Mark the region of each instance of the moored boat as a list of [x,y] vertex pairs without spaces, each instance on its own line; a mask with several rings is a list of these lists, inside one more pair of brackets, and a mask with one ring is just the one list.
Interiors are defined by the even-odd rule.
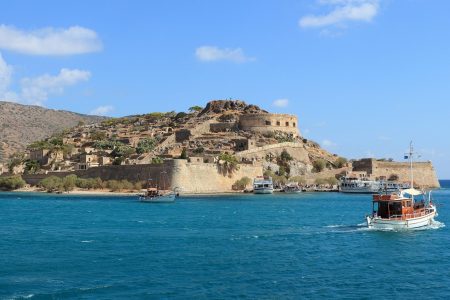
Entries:
[[167,173],[163,171],[160,175],[160,185],[151,186],[153,181],[151,178],[147,182],[147,186],[146,190],[142,193],[138,195],[141,202],[156,203],[165,203],[174,202],[177,196],[177,192],[173,191],[167,189]]
[[174,202],[176,198],[177,194],[175,192],[171,191],[165,191],[159,190],[156,188],[148,188],[145,192],[140,195],[139,196],[140,201],[143,202],[159,203]]
[[274,191],[273,182],[272,178],[268,176],[259,176],[254,179],[253,186],[253,193],[256,194],[273,194]]
[[283,190],[285,193],[290,194],[295,194],[302,193],[302,188],[297,184],[299,183],[288,183],[284,186]]
[[376,180],[372,180],[365,178],[362,179],[353,177],[342,177],[339,184],[339,191],[342,193],[348,193],[369,194],[373,194],[381,192],[387,193],[391,193],[399,191],[399,190],[409,188],[409,185],[390,181]]

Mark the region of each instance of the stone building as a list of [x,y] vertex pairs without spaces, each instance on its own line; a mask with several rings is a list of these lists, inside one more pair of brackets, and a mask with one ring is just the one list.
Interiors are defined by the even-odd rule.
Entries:
[[271,132],[278,131],[284,132],[290,134],[294,137],[300,137],[300,132],[298,128],[298,120],[295,115],[281,114],[277,114],[261,113],[259,114],[244,114],[239,117],[239,129],[246,131],[257,132],[262,134]]
[[30,150],[29,154],[30,160],[34,160],[39,162],[40,164],[47,156],[50,151],[51,150],[45,149],[36,149],[34,150]]

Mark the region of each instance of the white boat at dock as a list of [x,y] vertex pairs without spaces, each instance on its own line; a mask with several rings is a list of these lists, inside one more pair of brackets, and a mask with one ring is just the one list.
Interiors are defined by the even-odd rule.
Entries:
[[274,191],[273,182],[272,178],[268,176],[259,176],[254,179],[253,186],[253,193],[256,194],[273,194]]
[[389,193],[396,192],[402,189],[405,189],[411,187],[407,184],[403,184],[395,182],[390,181],[378,180],[371,180],[366,178],[362,178],[350,177],[346,176],[341,178],[339,185],[339,192],[344,193],[373,194],[382,192]]

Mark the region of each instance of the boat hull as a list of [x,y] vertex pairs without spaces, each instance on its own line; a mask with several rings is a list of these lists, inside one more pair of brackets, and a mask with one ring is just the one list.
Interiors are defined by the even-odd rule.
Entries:
[[256,194],[273,194],[274,190],[272,189],[257,189],[259,190],[254,190],[253,193]]
[[436,215],[436,211],[435,210],[425,215],[420,217],[401,220],[384,219],[368,216],[367,219],[367,224],[369,228],[376,229],[400,230],[411,229],[423,227],[428,226],[432,224]]
[[168,203],[175,202],[176,196],[176,194],[169,194],[167,195],[163,195],[155,197],[140,197],[140,201],[142,202],[149,203]]

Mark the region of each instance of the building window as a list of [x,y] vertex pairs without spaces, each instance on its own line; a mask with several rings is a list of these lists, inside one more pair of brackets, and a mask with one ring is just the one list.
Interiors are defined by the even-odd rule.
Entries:
[[286,122],[286,127],[289,127],[289,122]]
[[296,123],[294,121],[293,126],[294,127],[296,127]]
[[271,126],[271,122],[270,121],[266,121],[265,123],[267,126]]
[[277,121],[276,124],[278,126],[282,125],[281,124],[280,121]]

